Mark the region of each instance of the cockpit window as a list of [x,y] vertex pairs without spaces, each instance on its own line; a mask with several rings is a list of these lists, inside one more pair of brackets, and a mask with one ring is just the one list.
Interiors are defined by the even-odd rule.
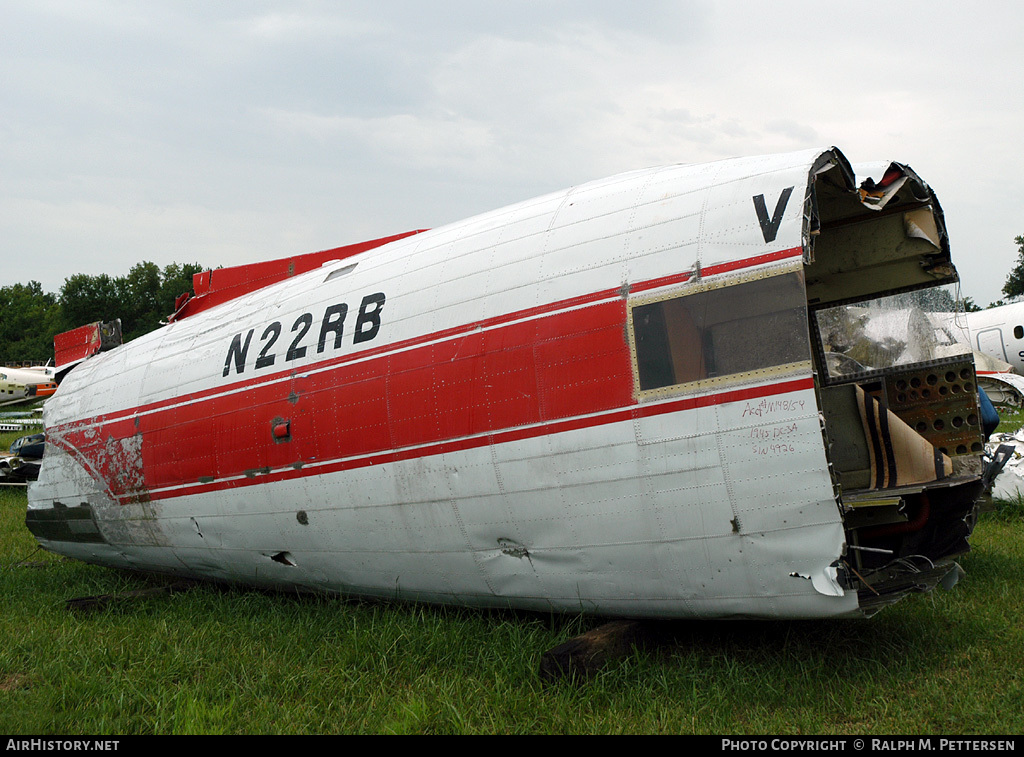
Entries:
[[843,381],[884,370],[969,354],[971,349],[951,335],[946,325],[957,304],[948,286],[874,299],[854,304],[822,309],[815,312],[814,320],[828,381]]

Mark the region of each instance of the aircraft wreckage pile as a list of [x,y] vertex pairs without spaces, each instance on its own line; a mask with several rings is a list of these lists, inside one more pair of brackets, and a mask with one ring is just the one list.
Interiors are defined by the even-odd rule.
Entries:
[[10,445],[9,455],[0,456],[0,484],[26,484],[37,479],[41,464],[45,442],[45,434],[35,434],[20,438]]
[[[94,563],[254,585],[389,598],[617,616],[806,618],[867,615],[911,592],[956,583],[981,489],[982,426],[973,358],[949,343],[921,352],[915,339],[898,348],[875,315],[911,307],[897,295],[922,295],[957,281],[940,205],[930,187],[905,164],[853,165],[836,148],[649,169],[595,181],[440,228],[253,266],[205,272],[164,329],[81,360],[46,406],[47,454],[29,496],[27,524],[45,548]],[[77,344],[59,352],[62,366],[81,358]]]
[[[57,385],[54,379],[55,369],[50,365],[28,368],[0,367],[0,407],[9,407],[39,402],[55,392]],[[37,476],[43,451],[35,438],[30,443],[20,439],[11,445],[9,453],[0,452],[0,485],[24,485]],[[25,431],[42,425],[41,409],[0,411],[0,432]]]

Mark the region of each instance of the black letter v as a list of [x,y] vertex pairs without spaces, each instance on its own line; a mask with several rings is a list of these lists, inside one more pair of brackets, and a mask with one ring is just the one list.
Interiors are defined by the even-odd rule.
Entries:
[[771,219],[768,218],[764,195],[758,195],[753,197],[755,208],[765,242],[769,243],[775,240],[786,206],[794,187],[788,187],[782,191]]

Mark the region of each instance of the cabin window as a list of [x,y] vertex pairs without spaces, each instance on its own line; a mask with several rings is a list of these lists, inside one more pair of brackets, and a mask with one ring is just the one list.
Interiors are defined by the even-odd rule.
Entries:
[[1024,326],[1018,325],[1014,327],[1013,334],[1016,339],[1020,339],[1024,338]]
[[637,390],[645,392],[746,374],[763,369],[808,361],[810,353],[803,276],[801,270],[754,279],[689,286],[687,291],[638,301],[630,307]]

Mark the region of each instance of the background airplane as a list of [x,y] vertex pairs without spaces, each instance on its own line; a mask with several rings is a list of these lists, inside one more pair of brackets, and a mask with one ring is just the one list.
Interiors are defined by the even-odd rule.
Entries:
[[40,366],[28,368],[16,368],[0,367],[0,406],[12,405],[35,401],[52,395],[57,387],[55,380],[55,368],[48,366]]
[[1008,364],[1018,373],[1024,374],[1024,303],[1013,303],[978,311],[944,315],[944,321],[949,329],[950,334],[959,341],[970,346],[974,350]]

